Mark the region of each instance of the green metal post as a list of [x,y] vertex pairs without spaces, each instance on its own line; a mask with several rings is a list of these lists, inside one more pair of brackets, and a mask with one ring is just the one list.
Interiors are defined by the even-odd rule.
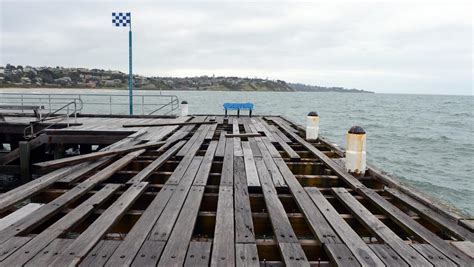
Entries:
[[133,115],[133,83],[132,64],[132,39],[131,20],[131,13],[130,16],[130,22],[129,27],[130,25],[129,32],[129,114],[132,115]]

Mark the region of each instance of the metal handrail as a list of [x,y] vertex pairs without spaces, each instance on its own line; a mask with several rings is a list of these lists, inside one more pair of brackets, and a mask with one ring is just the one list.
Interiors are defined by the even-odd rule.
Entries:
[[[74,123],[77,123],[77,117],[78,111],[81,111],[76,107],[78,106],[76,102],[77,101],[81,104],[81,108],[82,110],[82,100],[80,99],[74,99],[74,100],[61,107],[54,111],[49,113],[38,121],[32,122],[30,122],[30,125],[25,128],[23,132],[25,140],[26,139],[30,139],[34,137],[40,133],[52,127],[62,121],[57,121],[51,124],[39,131],[35,133],[33,128],[34,124],[40,123],[49,120],[62,117],[67,119],[67,127],[69,127],[70,123],[69,119],[71,114],[72,115],[74,115]],[[66,109],[66,114],[61,114],[60,116],[56,116],[52,117],[51,116],[56,114],[60,112],[60,111]],[[71,105],[74,106],[73,112],[70,114],[70,108],[69,108]],[[29,129],[30,131],[30,135],[26,134]]]
[[[78,99],[82,100],[84,107],[83,113],[98,114],[126,114],[128,110],[128,94],[93,94],[89,93],[83,94],[53,94],[31,93],[26,94],[10,93],[0,93],[0,103],[4,100],[9,102],[14,101],[20,105],[35,104],[40,104],[45,105],[47,110],[50,112],[57,109],[58,105],[62,105],[66,104],[73,99]],[[175,111],[179,108],[179,101],[177,95],[149,94],[135,94],[134,99],[135,113],[143,115],[151,115],[160,112],[162,115],[171,113]]]

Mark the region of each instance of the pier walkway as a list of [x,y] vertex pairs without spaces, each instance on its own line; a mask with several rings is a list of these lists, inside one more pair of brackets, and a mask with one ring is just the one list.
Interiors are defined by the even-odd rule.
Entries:
[[[26,183],[0,195],[0,266],[182,266],[474,266],[473,221],[375,169],[370,167],[363,177],[355,177],[344,169],[344,151],[323,139],[307,142],[301,126],[279,116],[232,117],[199,115],[182,117],[120,117],[80,116],[69,128],[60,123],[17,147],[13,143],[32,117],[6,116],[0,124],[0,132],[5,142],[12,141],[12,151],[0,157],[0,172],[26,177],[24,168],[28,168]],[[85,156],[100,151],[110,153],[88,160]],[[139,145],[144,145],[131,150],[123,150]],[[29,156],[25,160],[25,145]]]

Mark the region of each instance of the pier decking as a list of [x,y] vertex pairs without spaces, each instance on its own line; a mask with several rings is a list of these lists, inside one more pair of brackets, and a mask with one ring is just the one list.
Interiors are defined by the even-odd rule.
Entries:
[[[0,173],[16,175],[26,183],[0,195],[0,266],[66,266],[70,265],[89,266],[267,266],[474,266],[473,221],[371,167],[363,177],[356,177],[344,170],[344,151],[321,138],[316,142],[305,141],[302,127],[280,116],[232,117],[200,115],[174,118],[110,116],[81,116],[69,127],[59,124],[17,147],[14,143],[32,118],[6,115],[0,127],[4,142],[12,142],[12,151],[0,157]],[[83,155],[100,151],[113,151],[150,143],[159,145],[88,160],[79,160],[66,166],[54,164],[67,153]],[[128,124],[141,124],[141,127],[122,127]]]

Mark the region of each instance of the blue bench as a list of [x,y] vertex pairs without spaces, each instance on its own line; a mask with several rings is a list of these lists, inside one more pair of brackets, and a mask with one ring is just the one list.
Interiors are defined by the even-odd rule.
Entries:
[[251,103],[224,103],[223,108],[224,106],[225,111],[225,115],[227,118],[227,114],[228,110],[237,110],[237,115],[239,118],[240,114],[240,110],[249,110],[249,117],[253,116],[252,115],[252,111],[254,107],[255,106]]

